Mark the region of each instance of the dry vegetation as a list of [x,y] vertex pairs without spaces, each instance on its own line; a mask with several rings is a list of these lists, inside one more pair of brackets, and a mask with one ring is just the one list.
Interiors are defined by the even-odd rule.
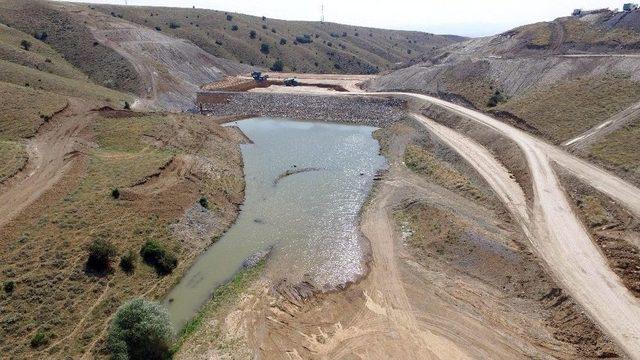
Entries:
[[0,140],[0,185],[8,178],[13,175],[22,168],[23,168],[27,161],[27,154],[23,144],[19,142],[11,141],[6,141]]
[[626,29],[616,28],[605,31],[592,25],[587,22],[572,18],[567,18],[562,23],[565,33],[565,42],[569,44],[574,44],[582,46],[588,46],[608,44],[614,44],[622,46],[636,44],[639,39],[639,34],[634,31]]
[[[214,189],[207,185],[218,180],[199,174],[201,181],[196,177],[180,179],[160,191],[149,194],[139,191],[134,199],[114,199],[110,191],[115,188],[128,189],[155,173],[177,155],[189,153],[205,157],[208,151],[215,152],[218,157],[227,159],[227,170],[218,167],[211,170],[241,180],[238,164],[240,157],[238,150],[223,128],[211,133],[203,123],[196,118],[156,115],[140,117],[99,117],[93,128],[98,147],[90,152],[85,163],[86,171],[69,175],[55,193],[40,200],[28,212],[1,230],[2,277],[16,282],[16,291],[1,296],[3,353],[20,357],[38,357],[65,354],[75,356],[90,347],[93,341],[100,340],[108,318],[123,301],[144,294],[152,297],[162,295],[188,265],[195,255],[192,248],[184,246],[173,234],[170,226],[184,214],[185,209],[195,205],[200,196],[207,196],[216,207],[211,210],[213,216],[228,224],[234,216],[238,196],[237,189],[229,188]],[[127,251],[138,253],[145,240],[156,240],[178,257],[178,269],[171,275],[159,277],[154,269],[139,262],[133,274],[125,273],[117,267],[118,258]],[[87,247],[95,239],[106,239],[117,247],[117,258],[113,260],[112,271],[106,274],[93,274],[85,268]],[[174,128],[181,128],[186,121],[192,122],[191,128],[200,130],[201,139],[184,133],[180,140],[193,148],[200,148],[203,140],[208,146],[202,152],[192,151],[186,146],[153,146],[146,141],[150,136],[169,145],[175,134]],[[29,343],[38,329],[46,335],[46,344],[34,349]],[[198,239],[208,244],[211,239]],[[97,349],[104,352],[100,344]]]
[[544,89],[535,90],[510,100],[506,103],[495,108],[509,112],[524,120],[531,126],[548,138],[556,142],[567,140],[602,122],[611,116],[627,107],[640,97],[640,84],[631,80],[626,76],[612,74],[597,78],[588,78],[562,81]]
[[376,73],[393,67],[396,62],[405,61],[422,52],[451,43],[456,38],[416,32],[384,30],[318,22],[287,21],[205,9],[197,9],[95,5],[95,9],[161,31],[170,35],[187,39],[213,55],[267,68],[272,66],[276,59],[282,59],[286,71],[333,73]]
[[96,42],[91,33],[84,23],[65,11],[58,9],[57,4],[41,1],[0,0],[0,22],[32,36],[38,33],[46,33],[47,37],[44,41],[60,54],[71,64],[89,76],[89,78],[97,84],[114,89],[137,94],[140,90],[140,81],[134,67],[122,56],[113,50]]
[[50,118],[55,113],[64,109],[67,104],[67,99],[63,96],[22,86],[6,83],[0,81],[0,140],[18,140],[34,136],[36,132],[46,119]]
[[640,121],[637,121],[607,135],[590,148],[590,156],[603,163],[607,166],[620,171],[625,174],[630,175],[631,178],[636,180],[640,179]]
[[478,200],[482,200],[486,197],[481,190],[474,186],[468,177],[435,156],[422,147],[415,145],[409,145],[406,149],[404,157],[404,161],[407,167],[415,172],[428,178],[438,184],[450,190],[459,191],[472,199]]

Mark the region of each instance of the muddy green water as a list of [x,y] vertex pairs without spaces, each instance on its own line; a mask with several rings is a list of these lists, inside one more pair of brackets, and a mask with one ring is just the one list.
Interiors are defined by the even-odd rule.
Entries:
[[200,256],[184,277],[167,296],[166,304],[176,328],[184,325],[210,297],[215,288],[231,278],[249,255],[273,245],[267,266],[267,275],[275,281],[284,278],[296,282],[308,278],[320,288],[331,289],[356,279],[365,272],[364,257],[367,246],[358,229],[358,214],[372,186],[375,172],[385,166],[385,160],[379,153],[379,145],[372,137],[373,127],[267,118],[256,118],[231,123],[240,127],[254,144],[242,145],[246,183],[246,198],[237,221],[221,239]]

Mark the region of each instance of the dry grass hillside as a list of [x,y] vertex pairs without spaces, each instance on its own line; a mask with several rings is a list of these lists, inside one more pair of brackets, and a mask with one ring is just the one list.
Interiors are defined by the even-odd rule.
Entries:
[[329,23],[294,21],[287,21],[205,9],[173,8],[101,5],[90,5],[95,9],[176,37],[187,39],[213,55],[265,68],[271,67],[278,58],[283,61],[285,71],[325,73],[353,73],[364,74],[375,73],[395,67],[396,63],[405,61],[422,52],[442,47],[461,38],[453,36],[443,36],[425,33],[376,29]]
[[[132,64],[114,50],[97,42],[92,35],[86,24],[69,13],[58,9],[51,3],[43,1],[0,0],[0,22],[19,30],[33,37],[37,36],[54,49],[70,63],[78,69],[87,74],[92,81],[106,87],[132,93],[138,93],[141,89],[141,82]],[[24,65],[24,61],[20,62]]]
[[[16,17],[14,24],[28,25],[28,17],[17,13],[17,7],[30,8],[36,16],[33,25],[37,28],[39,17],[59,21],[43,42],[31,34],[0,23],[0,255],[0,357],[26,359],[79,357],[96,358],[107,357],[104,332],[115,309],[126,300],[139,296],[161,297],[200,252],[233,222],[243,197],[244,185],[239,144],[244,139],[232,129],[220,127],[201,115],[133,112],[122,108],[135,100],[132,95],[105,87],[97,78],[126,77],[126,73],[118,73],[121,59],[111,57],[116,52],[89,44],[105,62],[94,62],[93,57],[75,57],[70,48],[73,41],[82,43],[90,33],[82,30],[79,38],[75,38],[78,22],[65,24],[66,15],[52,15],[45,11],[47,4],[24,2],[1,2],[0,18]],[[167,272],[144,263],[137,255],[147,240],[155,241],[177,260],[177,267]],[[90,246],[99,240],[111,244],[114,249],[108,268],[98,271],[88,265]],[[133,254],[134,269],[123,270],[118,264],[127,253]],[[85,62],[82,68],[75,67],[73,61]],[[196,233],[187,224],[198,224]],[[207,198],[205,209],[198,201]]]

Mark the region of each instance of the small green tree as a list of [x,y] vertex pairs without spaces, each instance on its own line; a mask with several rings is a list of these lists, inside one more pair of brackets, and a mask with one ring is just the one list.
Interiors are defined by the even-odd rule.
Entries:
[[273,71],[281,72],[284,68],[284,64],[281,59],[277,59],[271,67],[270,69]]
[[270,53],[270,48],[269,44],[265,43],[262,43],[260,48],[260,52],[266,55]]
[[48,343],[47,335],[40,328],[34,335],[31,340],[30,344],[32,348],[38,348]]
[[88,251],[87,269],[91,271],[102,272],[110,270],[111,266],[111,262],[112,258],[116,255],[116,250],[115,246],[108,241],[103,239],[95,239],[91,244]]
[[236,31],[240,28],[236,25],[233,25],[231,28],[232,31]]
[[233,17],[232,15],[228,14],[227,13],[226,20],[228,21],[232,21]]
[[174,338],[174,333],[167,310],[159,303],[141,299],[134,299],[124,304],[118,309],[109,329],[108,340],[108,346],[114,360],[171,359],[170,348]]
[[112,198],[117,199],[119,199],[120,195],[120,192],[118,188],[114,188],[111,190],[111,194]]

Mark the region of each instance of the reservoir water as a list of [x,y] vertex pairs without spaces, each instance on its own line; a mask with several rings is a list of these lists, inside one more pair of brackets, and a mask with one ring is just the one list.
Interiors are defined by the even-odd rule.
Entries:
[[244,259],[256,252],[273,246],[265,273],[274,280],[285,278],[293,282],[309,280],[322,289],[332,289],[360,277],[365,271],[366,244],[358,229],[358,214],[372,186],[375,173],[385,166],[385,160],[379,153],[379,145],[372,135],[374,127],[268,118],[255,118],[232,123],[240,128],[254,143],[242,145],[246,185],[245,200],[236,223],[219,240],[200,256],[177,285],[169,293],[165,302],[176,327],[184,325],[210,297],[214,289],[230,279],[239,269]]

